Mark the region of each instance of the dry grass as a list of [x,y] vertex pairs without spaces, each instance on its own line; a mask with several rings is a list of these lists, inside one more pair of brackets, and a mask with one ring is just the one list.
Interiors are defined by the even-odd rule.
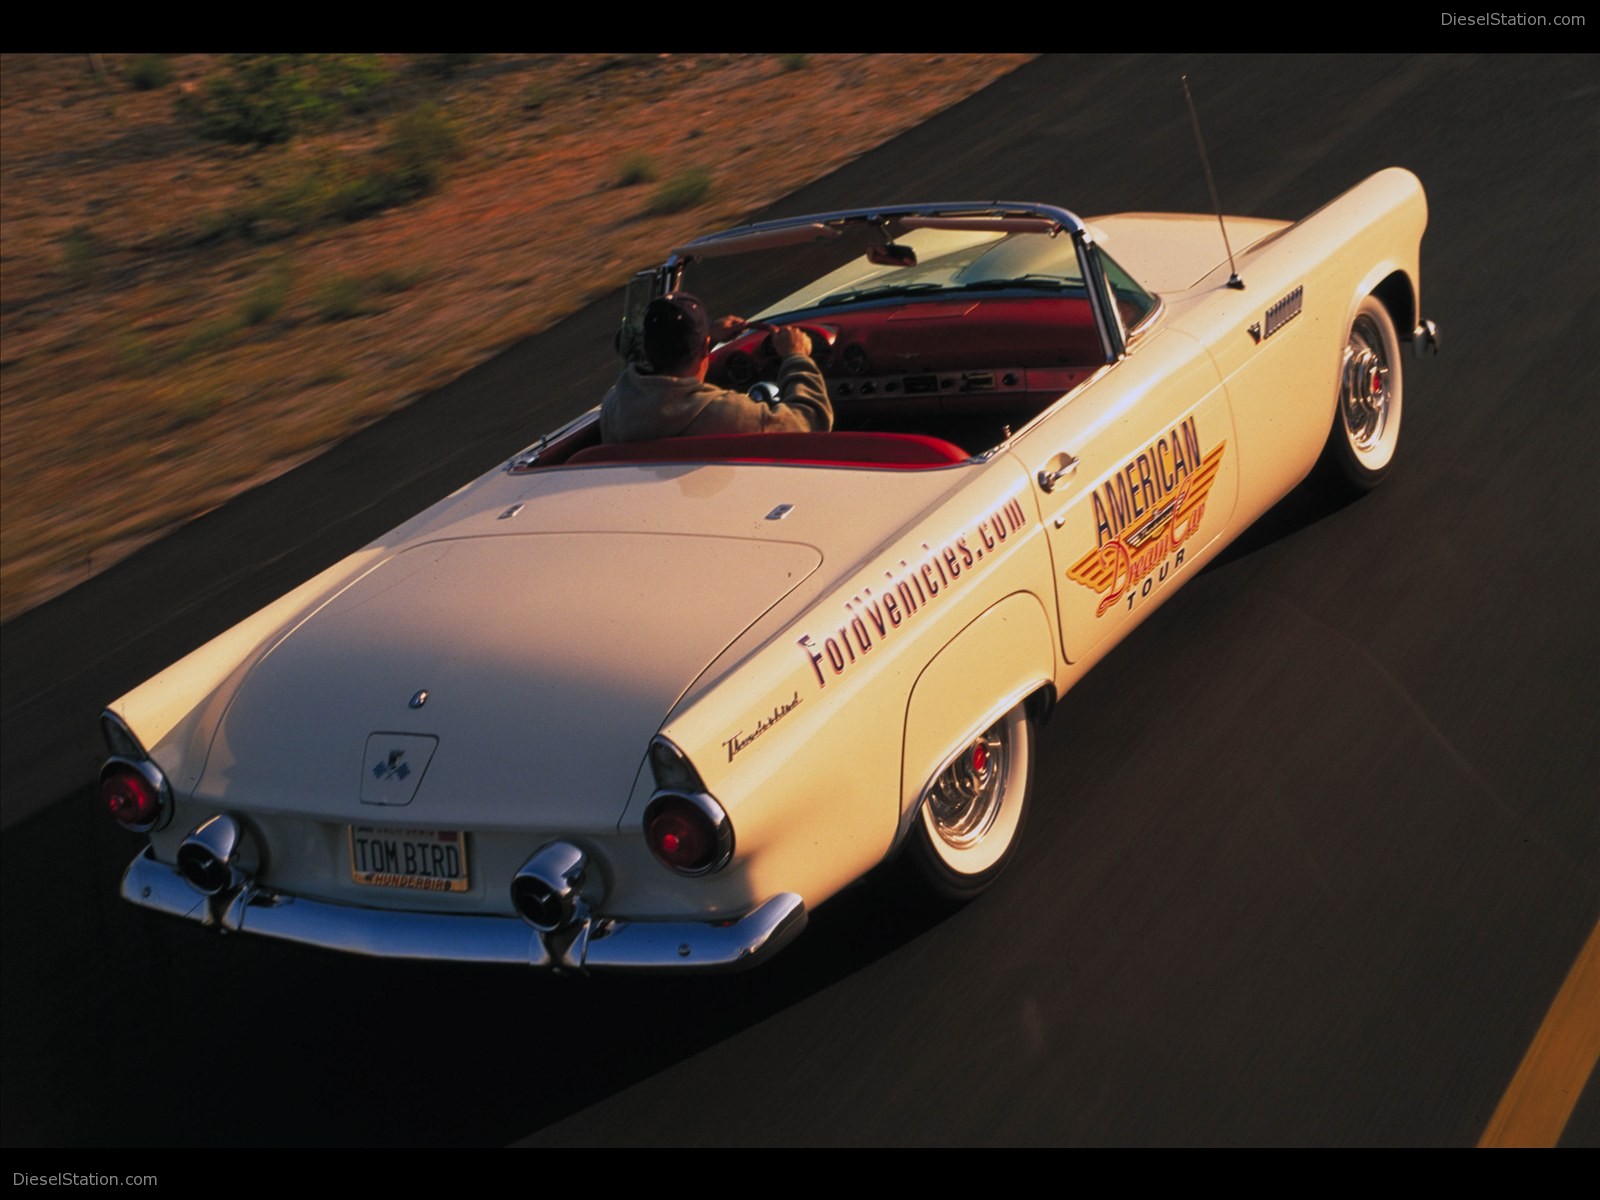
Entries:
[[[208,56],[174,56],[170,84],[149,86],[151,63],[106,54],[97,75],[88,56],[0,57],[0,467],[0,618],[9,618],[113,563],[136,547],[296,464],[621,283],[677,240],[740,218],[1011,71],[1024,56],[809,56],[800,70],[776,56],[692,55],[483,56],[448,72],[415,72],[392,60],[406,87],[447,115],[457,152],[435,194],[356,221],[300,225],[283,217],[287,199],[390,146],[395,110],[372,114],[285,145],[252,151],[201,140],[176,112],[175,97],[217,66]],[[618,162],[650,160],[710,180],[682,209],[660,203],[651,187],[618,188]],[[569,263],[586,264],[577,287]]]

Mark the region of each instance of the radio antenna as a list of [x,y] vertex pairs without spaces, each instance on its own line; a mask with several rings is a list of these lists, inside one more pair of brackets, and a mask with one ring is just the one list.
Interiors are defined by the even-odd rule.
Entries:
[[1181,80],[1213,206],[1216,211],[1229,262],[1230,274],[1226,287],[1242,291],[1245,285],[1237,272],[1223,218],[1221,206],[1203,139],[1197,113],[1187,81],[1187,75],[1182,75]]

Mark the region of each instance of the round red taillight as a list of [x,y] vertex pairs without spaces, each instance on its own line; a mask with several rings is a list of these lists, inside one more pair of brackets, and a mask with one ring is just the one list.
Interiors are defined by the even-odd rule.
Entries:
[[138,833],[150,832],[166,821],[171,815],[171,792],[162,773],[152,760],[112,757],[103,765],[100,775],[101,798],[107,812],[122,828]]
[[653,853],[665,865],[680,873],[698,874],[717,869],[727,861],[732,849],[732,833],[725,814],[708,798],[667,794],[658,796],[647,809],[645,820],[646,839]]
[[109,771],[101,782],[102,798],[111,816],[118,824],[133,830],[147,829],[155,823],[160,811],[160,795],[158,790],[144,775],[129,767],[121,767]]
[[664,804],[657,810],[650,823],[648,834],[653,851],[666,864],[680,870],[700,869],[707,865],[714,842],[707,818],[684,802]]

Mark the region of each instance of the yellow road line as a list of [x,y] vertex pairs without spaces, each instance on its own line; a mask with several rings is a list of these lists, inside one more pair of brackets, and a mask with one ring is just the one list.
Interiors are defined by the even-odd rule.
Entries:
[[1482,1147],[1555,1147],[1600,1055],[1600,924],[1595,925],[1478,1144]]

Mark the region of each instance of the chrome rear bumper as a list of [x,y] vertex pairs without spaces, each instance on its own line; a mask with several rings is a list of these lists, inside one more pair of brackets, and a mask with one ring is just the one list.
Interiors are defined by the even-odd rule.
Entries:
[[720,922],[619,920],[598,916],[557,934],[540,934],[519,917],[450,915],[357,907],[283,895],[247,886],[229,894],[203,897],[173,868],[157,861],[148,849],[131,863],[122,881],[122,896],[134,904],[230,932],[245,932],[354,954],[403,959],[525,965],[555,970],[728,971],[754,966],[785,946],[804,929],[808,917],[802,898],[794,893],[778,893],[742,917]]

